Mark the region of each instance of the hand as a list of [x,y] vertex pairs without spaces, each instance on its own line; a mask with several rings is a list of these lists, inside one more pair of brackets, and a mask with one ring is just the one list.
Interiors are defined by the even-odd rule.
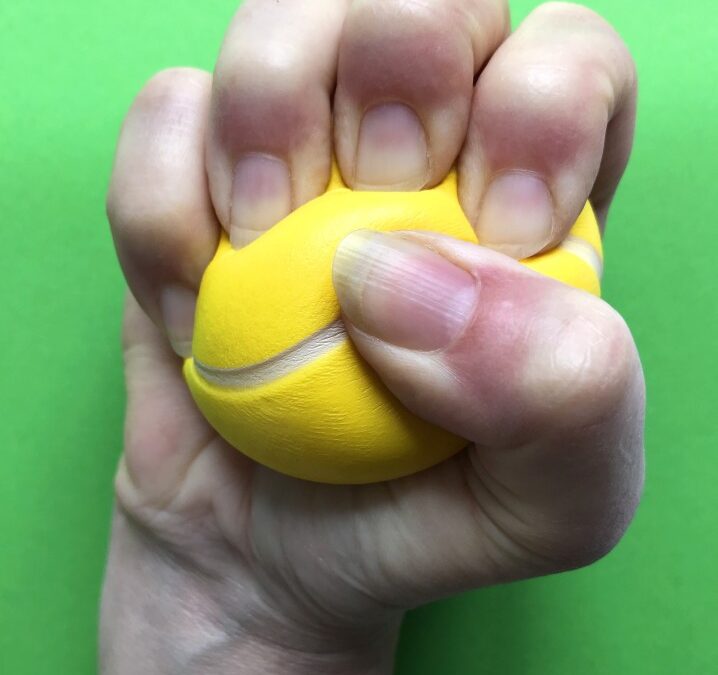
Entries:
[[[574,568],[594,561],[614,547],[632,518],[643,482],[643,377],[632,338],[622,319],[602,301],[533,273],[513,260],[557,245],[589,196],[603,221],[628,158],[635,116],[636,78],[631,56],[613,29],[591,10],[558,2],[541,6],[510,36],[507,5],[500,0],[384,0],[267,2],[246,0],[230,27],[213,76],[190,68],[158,73],[137,96],[121,132],[107,208],[119,256],[130,288],[123,329],[128,398],[125,449],[116,478],[117,505],[102,606],[101,655],[103,673],[389,673],[402,610],[462,590]],[[363,486],[330,486],[295,480],[255,464],[219,439],[198,413],[181,378],[179,357],[189,350],[196,289],[223,227],[239,248],[326,186],[333,150],[348,184],[358,188],[412,190],[437,184],[458,161],[461,203],[487,249],[428,234],[351,234],[335,258],[335,282],[348,332],[361,352],[399,399],[414,412],[471,440],[469,448],[432,469],[395,481]],[[419,279],[430,292],[411,293]]]

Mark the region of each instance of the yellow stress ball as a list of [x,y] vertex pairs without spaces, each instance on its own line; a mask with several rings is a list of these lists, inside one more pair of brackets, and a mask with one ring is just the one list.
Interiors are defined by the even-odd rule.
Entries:
[[[329,483],[364,483],[387,480],[416,472],[442,461],[466,446],[466,441],[413,415],[398,402],[354,348],[344,331],[332,282],[333,255],[340,241],[353,230],[430,230],[475,243],[477,239],[459,204],[454,172],[436,188],[413,193],[357,192],[347,189],[336,171],[325,194],[305,204],[245,248],[233,250],[225,235],[204,275],[199,293],[191,357],[184,362],[184,375],[196,403],[211,425],[234,447],[260,463],[294,477]],[[598,295],[602,251],[598,226],[588,203],[564,243],[552,251],[523,261],[528,267]]]

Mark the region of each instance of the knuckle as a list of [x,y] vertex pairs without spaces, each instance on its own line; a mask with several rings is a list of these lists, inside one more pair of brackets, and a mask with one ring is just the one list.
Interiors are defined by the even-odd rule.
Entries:
[[143,221],[140,213],[142,209],[138,209],[135,202],[127,199],[122,193],[121,188],[116,185],[114,176],[113,180],[108,191],[105,205],[107,218],[115,238],[120,238],[125,239],[134,232],[143,228]]
[[160,71],[152,76],[141,89],[133,104],[133,108],[153,109],[162,108],[179,100],[193,99],[201,96],[207,92],[211,82],[210,74],[199,69],[184,67],[175,67]]
[[130,202],[108,197],[107,212],[114,238],[123,257],[129,255],[137,262],[143,261],[154,267],[164,267],[172,260],[185,260],[187,253],[197,247],[198,239],[204,244],[204,239],[198,238],[195,229],[190,225],[206,218],[193,204],[181,199],[157,201],[141,200]]
[[150,230],[157,233],[163,233],[170,230],[184,214],[181,204],[175,203],[169,204],[151,200],[130,200],[118,198],[111,190],[107,200],[107,215],[113,230],[120,233],[126,238],[133,238]]
[[526,413],[525,422],[529,428],[564,432],[588,428],[618,411],[627,399],[628,393],[637,379],[640,367],[631,335],[621,317],[605,303],[578,290],[566,289],[558,315],[555,310],[543,317],[539,317],[524,336],[527,351],[519,380]]
[[570,2],[547,2],[538,6],[534,11],[536,15],[544,16],[552,20],[566,20],[575,23],[576,21],[591,22],[599,21],[605,23],[607,23],[597,12],[583,5]]
[[547,394],[546,398],[553,411],[564,417],[568,405],[572,409],[574,422],[583,425],[602,417],[609,410],[616,407],[622,400],[636,373],[637,357],[631,334],[620,315],[603,302],[596,301],[569,316],[561,325],[547,360],[546,378],[541,387]]
[[445,33],[450,32],[455,36],[457,28],[464,30],[469,34],[476,31],[484,32],[488,28],[492,30],[497,28],[503,36],[509,26],[508,3],[504,0],[488,3],[483,0],[451,0],[440,2],[433,0],[390,0],[381,4],[368,0],[361,0],[352,6],[351,18],[361,25],[379,30],[385,28],[388,21],[400,28],[407,27],[405,32],[413,34],[417,32]]
[[609,554],[621,540],[628,529],[635,515],[640,499],[643,484],[642,475],[640,479],[627,486],[627,494],[619,498],[604,500],[599,507],[594,502],[590,509],[590,513],[574,519],[562,531],[562,536],[545,546],[545,551],[553,550],[555,562],[562,569],[573,569],[590,565]]
[[623,44],[623,40],[610,22],[594,10],[583,5],[567,2],[548,2],[541,5],[535,10],[534,14],[551,25],[551,27],[561,31],[565,31],[583,39],[587,31],[606,38],[611,42]]
[[603,96],[604,85],[601,74],[596,70],[565,66],[551,62],[534,61],[529,63],[519,63],[490,72],[484,81],[479,80],[480,94],[477,100],[481,112],[473,116],[472,124],[484,129],[499,130],[504,129],[504,133],[483,134],[488,148],[496,147],[498,152],[509,146],[518,155],[535,152],[535,147],[540,147],[547,159],[569,157],[575,153],[575,149],[603,134],[607,122],[608,105]]
[[[343,86],[363,97],[400,95],[412,99],[417,97],[429,99],[447,92],[470,93],[472,78],[486,54],[492,52],[504,38],[508,29],[508,14],[503,3],[491,3],[463,0],[441,2],[422,0],[390,0],[384,3],[364,2],[354,4],[347,18],[340,51],[339,68]],[[377,69],[381,69],[382,77],[376,77]],[[423,68],[416,68],[416,62],[423,63]]]
[[120,198],[111,189],[107,201],[107,215],[120,262],[131,278],[139,271],[155,278],[173,278],[178,277],[191,284],[198,282],[214,249],[216,234],[214,230],[198,229],[197,224],[206,222],[207,217],[203,210],[189,198],[176,195],[171,198],[161,199],[124,196]]
[[512,29],[510,7],[508,0],[500,0],[496,2],[484,2],[484,0],[475,0],[467,3],[469,8],[460,19],[462,23],[469,26],[471,34],[480,37],[481,42],[475,45],[480,49],[489,49],[484,53],[488,57],[510,36]]
[[593,502],[589,505],[573,503],[569,506],[569,512],[558,516],[543,512],[538,523],[534,520],[529,521],[530,525],[519,525],[517,539],[525,551],[533,555],[535,560],[544,566],[543,572],[559,572],[589,566],[611,553],[626,533],[635,515],[639,503],[642,483],[629,486],[630,495],[617,498],[606,497],[599,502]]
[[[568,68],[562,63],[532,57],[528,62],[518,62],[495,73],[491,72],[486,74],[495,76],[486,84],[491,84],[494,93],[502,98],[501,105],[513,103],[516,108],[530,102],[538,113],[558,103],[562,107],[584,89],[585,75],[579,68]],[[517,92],[521,95],[522,101],[517,100]]]
[[513,100],[516,107],[529,104],[533,114],[545,115],[549,112],[552,116],[563,112],[563,123],[568,122],[589,105],[596,105],[596,95],[603,73],[588,59],[582,59],[579,54],[572,63],[567,64],[565,60],[557,61],[553,55],[536,55],[525,62],[518,62],[512,67],[502,69],[497,82],[493,82],[494,87],[509,103]]
[[328,99],[322,87],[322,78],[310,66],[298,51],[287,46],[265,44],[262,49],[250,54],[238,54],[229,61],[221,59],[216,72],[213,98],[212,131],[226,148],[239,150],[251,140],[259,148],[276,148],[280,151],[301,140],[310,129],[316,128],[317,122],[328,114]]
[[143,87],[142,92],[163,93],[169,92],[186,87],[205,87],[211,78],[209,73],[200,69],[189,67],[171,67],[160,71],[154,74]]
[[626,384],[626,374],[632,372],[635,361],[635,350],[630,332],[625,322],[619,314],[607,305],[602,304],[603,312],[591,320],[592,328],[598,337],[595,342],[591,341],[587,347],[589,358],[589,365],[587,369],[587,379],[591,386],[598,386],[609,393],[611,398],[622,392]]
[[[175,165],[186,166],[188,153],[199,152],[198,138],[203,124],[202,106],[208,92],[210,77],[208,73],[190,68],[176,68],[159,72],[150,79],[136,97],[124,124],[118,147],[115,165],[106,200],[106,214],[113,229],[132,231],[146,227],[147,223],[164,222],[187,208],[196,209],[192,202],[192,195],[177,189]],[[153,182],[152,189],[148,189],[146,181],[150,175]],[[167,148],[174,148],[173,153],[168,153]]]
[[539,170],[575,161],[578,153],[583,157],[600,155],[607,126],[616,96],[611,77],[593,61],[577,58],[570,62],[565,59],[557,60],[554,54],[532,53],[506,55],[496,69],[490,66],[479,79],[475,110],[470,123],[474,133],[483,139],[482,143],[492,165],[497,166],[522,162]]
[[319,79],[312,66],[311,60],[307,58],[300,45],[280,43],[270,38],[260,45],[251,42],[244,45],[233,45],[232,50],[220,56],[215,73],[215,92],[220,106],[244,108],[263,102],[267,105],[276,105],[289,100],[295,105],[301,104],[308,87],[312,87],[315,80]]
[[445,21],[449,8],[455,3],[445,3],[441,5],[423,0],[392,0],[382,3],[377,3],[366,0],[362,0],[354,5],[352,9],[352,20],[368,27],[378,28],[384,25],[387,20],[411,21],[412,30],[423,28],[436,28],[437,24]]
[[633,513],[632,508],[628,517],[624,514],[614,518],[617,514],[605,514],[609,522],[598,524],[590,523],[583,526],[582,530],[578,535],[564,537],[552,545],[552,557],[559,571],[586,567],[596,562],[609,554],[616,546],[624,535]]
[[124,240],[130,240],[139,236],[146,237],[149,231],[161,235],[172,230],[181,222],[195,215],[196,208],[189,196],[179,193],[172,193],[171,186],[165,185],[160,181],[154,185],[152,190],[143,189],[134,183],[128,185],[128,179],[122,176],[113,177],[106,199],[106,214],[113,233]]
[[150,237],[161,237],[163,241],[181,237],[192,229],[188,224],[207,222],[206,205],[189,183],[188,176],[200,173],[191,159],[196,160],[202,151],[201,142],[204,124],[204,111],[211,82],[209,73],[193,68],[173,68],[158,72],[147,82],[135,99],[125,122],[118,146],[116,160],[105,203],[106,214],[114,235],[120,243],[132,245],[136,241],[147,242]]
[[592,63],[613,76],[615,80],[625,80],[631,88],[635,88],[637,79],[635,62],[629,49],[622,37],[611,23],[595,11],[583,5],[564,2],[549,2],[539,6],[533,13],[540,20],[550,25],[551,30],[559,35],[568,36],[577,47],[574,51],[580,65],[590,68]]

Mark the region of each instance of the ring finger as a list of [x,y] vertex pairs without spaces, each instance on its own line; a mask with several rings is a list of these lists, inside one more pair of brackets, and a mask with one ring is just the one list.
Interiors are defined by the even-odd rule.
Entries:
[[460,161],[460,197],[465,211],[475,226],[480,242],[517,258],[530,256],[563,240],[582,209],[587,198],[591,198],[602,221],[627,163],[632,143],[635,116],[636,78],[634,63],[624,43],[608,23],[589,9],[566,3],[548,3],[537,8],[500,47],[482,72],[476,87],[467,140]]

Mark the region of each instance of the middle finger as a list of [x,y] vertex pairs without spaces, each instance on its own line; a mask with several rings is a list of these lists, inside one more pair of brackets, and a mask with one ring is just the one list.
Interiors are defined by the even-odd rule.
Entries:
[[344,179],[355,189],[414,190],[435,185],[443,179],[455,160],[464,139],[468,124],[474,76],[507,35],[509,30],[508,6],[504,0],[355,0],[347,14],[340,43],[334,116],[336,153]]

